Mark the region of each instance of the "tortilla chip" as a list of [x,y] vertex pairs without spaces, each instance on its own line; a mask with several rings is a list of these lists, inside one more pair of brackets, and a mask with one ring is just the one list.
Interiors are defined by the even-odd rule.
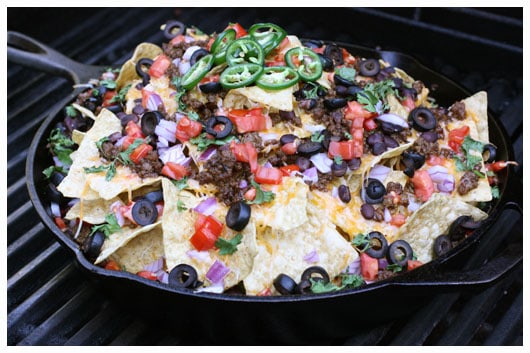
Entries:
[[124,227],[118,232],[109,235],[103,244],[100,254],[94,263],[97,264],[101,262],[107,258],[121,248],[127,244],[133,239],[138,236],[153,229],[161,224],[161,220],[148,226],[132,228],[128,227]]
[[100,224],[105,222],[105,217],[111,212],[110,208],[113,203],[122,201],[118,197],[107,200],[102,199],[90,200],[86,200],[80,199],[80,201],[70,208],[65,217],[66,219],[70,220],[78,218],[82,219],[82,220],[91,224]]
[[408,120],[409,111],[408,111],[394,95],[393,95],[388,94],[386,98],[387,98],[387,101],[390,108],[389,113],[395,114],[401,117],[406,121]]
[[162,49],[158,46],[154,44],[150,43],[140,43],[136,48],[133,54],[132,58],[125,62],[121,68],[120,72],[116,81],[118,91],[128,83],[134,80],[139,78],[136,72],[136,62],[142,58],[146,58],[153,59],[157,56],[162,53]]
[[150,230],[140,234],[134,238],[125,245],[112,254],[111,258],[115,260],[124,270],[132,273],[136,273],[143,270],[145,266],[164,256],[163,235],[161,224]]
[[463,215],[469,215],[476,221],[487,218],[487,213],[465,202],[453,198],[444,194],[436,193],[412,215],[400,229],[398,238],[406,240],[411,246],[420,261],[424,263],[431,261],[434,257],[433,247],[435,239],[440,235],[445,233],[454,220]]
[[106,180],[106,172],[88,174],[87,179],[91,189],[97,193],[102,199],[111,199],[123,192],[128,191],[132,191],[144,186],[154,184],[160,181],[163,177],[149,178],[143,179],[133,172],[128,167],[120,166],[116,168],[116,174],[110,181]]
[[462,101],[465,105],[466,113],[467,118],[473,120],[476,126],[476,133],[477,135],[475,139],[485,143],[489,143],[488,117],[487,106],[488,108],[487,94],[485,91],[481,91],[467,98]]
[[[83,139],[84,139],[85,133],[78,130],[73,130],[72,133],[72,141],[78,145],[80,145]],[[71,157],[72,159],[72,156]]]
[[291,111],[293,110],[293,93],[294,86],[280,90],[265,90],[256,86],[250,86],[230,90],[223,101],[226,108],[245,109],[253,108],[257,106],[262,106],[272,108],[276,110]]
[[75,103],[73,103],[72,106],[82,114],[82,116],[91,118],[92,120],[96,120],[96,117],[94,113],[90,110]]

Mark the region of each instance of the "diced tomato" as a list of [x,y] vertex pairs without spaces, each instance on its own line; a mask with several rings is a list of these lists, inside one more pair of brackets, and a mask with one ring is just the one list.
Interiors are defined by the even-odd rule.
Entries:
[[165,55],[163,54],[159,54],[155,59],[149,69],[148,72],[151,77],[158,78],[162,77],[171,64],[171,60]]
[[108,270],[121,271],[121,268],[119,264],[115,261],[111,259],[109,259],[106,263],[104,267],[104,268]]
[[407,270],[412,270],[423,265],[423,263],[421,261],[417,260],[408,260],[407,263]]
[[376,129],[377,128],[377,124],[373,118],[369,118],[371,119],[365,119],[363,123],[363,128],[368,131],[371,131]]
[[139,164],[141,160],[147,156],[147,154],[153,150],[153,148],[150,144],[143,143],[134,149],[134,151],[130,154],[130,158],[133,163],[138,164]]
[[438,165],[442,165],[444,164],[444,160],[442,157],[431,154],[427,159],[426,162],[429,165],[433,166]]
[[213,82],[219,82],[220,76],[221,75],[218,74],[214,75],[209,75],[204,77],[200,82],[200,84],[203,84]]
[[185,116],[179,120],[177,124],[176,135],[177,139],[182,142],[188,141],[190,138],[198,136],[202,130],[202,124],[197,121],[192,120]]
[[328,152],[328,156],[333,159],[333,158],[338,156],[342,157],[342,159],[346,160],[350,160],[354,158],[360,157],[362,156],[357,155],[358,151],[356,151],[356,143],[352,139],[347,141],[339,141],[341,142],[334,141],[330,141]]
[[144,270],[136,273],[136,275],[140,276],[141,277],[145,278],[149,280],[157,280],[157,276],[154,272],[150,271],[146,271]]
[[290,176],[290,174],[294,171],[300,171],[300,167],[298,165],[294,164],[289,164],[291,165],[287,165],[280,167],[280,171],[286,176]]
[[57,226],[58,226],[61,231],[65,231],[67,228],[67,227],[64,221],[61,217],[54,217],[54,221]]
[[189,175],[189,171],[183,165],[173,162],[167,162],[163,167],[161,171],[163,175],[175,180],[179,180],[183,178],[185,176]]
[[297,153],[297,144],[294,142],[284,144],[281,148],[282,152],[286,154],[287,155],[293,155]]
[[199,213],[198,212],[198,216],[195,222],[195,229],[196,231],[202,228],[206,228],[210,230],[214,235],[218,236],[221,234],[223,227],[223,223],[222,223],[213,216],[211,215],[207,216],[203,214]]
[[259,107],[248,110],[246,109],[233,109],[228,111],[228,117],[236,126],[239,133],[253,132],[265,130],[268,128],[268,122],[269,118],[263,114],[262,109]]
[[180,34],[171,39],[170,43],[173,45],[175,45],[185,41],[185,36],[182,34]]
[[365,253],[364,252],[360,254],[361,268],[361,274],[365,280],[369,280],[372,281],[376,279],[377,279],[378,269],[379,271],[379,266],[378,259],[371,257]]
[[225,29],[225,30],[231,28],[235,30],[236,32],[236,38],[239,38],[244,36],[248,34],[247,33],[246,29],[242,27],[239,23],[230,23]]
[[256,190],[255,188],[251,188],[247,190],[244,195],[244,198],[249,201],[253,201],[255,199],[256,195]]
[[406,218],[403,214],[397,213],[394,215],[393,215],[390,221],[390,225],[391,224],[398,227],[402,226],[406,222]]
[[257,296],[271,296],[272,294],[272,292],[270,288],[267,288],[263,290],[258,293],[257,292]]
[[352,56],[344,47],[342,50],[343,55],[343,59],[346,64],[351,64],[349,65],[355,64],[356,60],[354,56]]
[[417,197],[423,202],[427,201],[430,197],[434,191],[434,185],[432,180],[427,170],[416,170],[413,177],[410,180],[413,184],[416,197]]
[[208,42],[206,49],[209,51],[211,51],[211,47],[215,41],[215,38],[212,37]]
[[140,125],[131,120],[127,124],[125,128],[126,134],[131,137],[138,138],[145,138]]
[[147,108],[147,106],[149,98],[154,92],[146,89],[145,88],[141,90],[142,96],[142,106],[145,108]]
[[257,152],[256,148],[254,146],[251,142],[241,143],[237,143],[234,141],[232,141],[230,147],[231,150],[235,157],[237,161],[249,163],[252,174],[258,169]]
[[121,148],[122,150],[126,150],[138,137],[128,136],[126,136],[122,143]]
[[206,228],[201,228],[196,231],[190,239],[190,241],[196,249],[200,251],[207,250],[213,248],[218,238],[210,229]]
[[413,110],[415,107],[415,102],[413,98],[411,97],[406,97],[401,103],[409,112]]
[[353,120],[358,117],[360,117],[364,119],[371,118],[376,116],[376,113],[374,113],[370,112],[363,107],[362,104],[356,101],[349,101],[346,108],[345,109],[345,118],[349,120]]
[[272,167],[268,168],[259,166],[254,176],[257,183],[270,184],[281,184],[283,176],[283,174],[281,170],[277,168]]
[[105,107],[112,105],[111,101],[114,96],[116,95],[116,91],[114,90],[110,90],[106,91],[103,97],[103,99],[102,106]]
[[451,130],[448,135],[448,142],[449,146],[453,151],[458,152],[460,151],[460,148],[465,138],[469,133],[470,128],[466,125],[462,126],[462,127]]

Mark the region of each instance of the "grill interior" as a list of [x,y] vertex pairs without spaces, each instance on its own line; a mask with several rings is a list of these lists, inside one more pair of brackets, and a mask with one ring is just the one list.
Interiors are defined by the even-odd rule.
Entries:
[[[302,37],[334,40],[408,53],[472,91],[488,90],[490,111],[502,122],[514,147],[516,160],[519,164],[514,170],[522,183],[522,10],[515,8],[443,8],[329,8],[307,9],[301,17],[299,9],[183,8],[174,9],[156,8],[24,9],[8,8],[8,30],[16,30],[34,37],[77,61],[100,65],[121,64],[130,56],[136,44],[143,41],[161,43],[164,39],[158,27],[167,20],[175,18],[187,24],[193,24],[206,32],[221,31],[228,22],[239,22],[246,27],[256,22],[273,22]],[[87,280],[72,259],[40,221],[28,197],[24,172],[28,148],[33,136],[50,107],[71,92],[71,84],[67,81],[8,62],[7,81],[7,192],[7,343],[11,345],[193,345],[213,343],[175,335],[156,323],[150,322],[135,314],[134,308],[125,308],[107,298],[97,285]],[[429,303],[408,317],[361,330],[352,329],[351,336],[339,342],[322,342],[322,344],[373,345],[522,345],[522,264],[507,277],[483,291],[446,293],[434,296]],[[522,236],[522,219],[515,211],[506,211],[490,231],[495,236],[483,253],[471,261],[476,267]]]

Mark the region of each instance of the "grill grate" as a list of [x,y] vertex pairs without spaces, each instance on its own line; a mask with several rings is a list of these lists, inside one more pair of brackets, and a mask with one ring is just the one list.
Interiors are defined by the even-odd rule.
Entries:
[[[31,35],[77,61],[99,65],[123,62],[129,57],[135,44],[144,41],[161,42],[163,38],[157,27],[168,19],[176,17],[185,23],[193,24],[208,32],[219,30],[229,21],[242,23],[245,27],[257,21],[277,22],[289,32],[311,37],[348,42],[410,53],[432,68],[443,73],[472,91],[488,89],[491,111],[499,116],[514,145],[516,160],[521,164],[515,170],[522,181],[522,11],[518,9],[462,9],[376,8],[320,9],[308,10],[303,20],[296,16],[298,9],[201,9],[195,8],[173,9],[142,8],[69,9],[68,16],[58,21],[56,9],[39,9],[41,15],[35,16],[36,10],[10,8],[8,12],[8,28]],[[40,222],[27,194],[24,173],[26,156],[31,139],[51,105],[65,97],[72,89],[67,81],[8,63],[8,85],[7,246],[7,341],[9,345],[148,345],[207,344],[211,342],[190,341],[185,337],[176,337],[154,323],[148,322],[108,299],[95,284],[87,280],[66,252]],[[353,331],[350,337],[340,342],[322,342],[327,344],[362,345],[477,345],[522,345],[522,266],[492,288],[476,293],[451,293],[438,295],[413,315],[377,326]],[[515,212],[506,211],[494,226],[495,242],[490,244],[491,254],[518,239],[522,233],[522,221]],[[504,61],[502,66],[481,54],[495,50]],[[334,18],[332,26],[314,26],[330,18]],[[418,37],[412,42],[405,33],[413,33]],[[445,49],[449,41],[454,51]],[[435,44],[425,38],[435,38]]]

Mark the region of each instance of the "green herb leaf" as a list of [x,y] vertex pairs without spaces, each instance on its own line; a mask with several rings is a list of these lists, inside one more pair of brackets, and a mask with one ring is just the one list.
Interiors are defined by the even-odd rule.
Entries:
[[118,159],[125,165],[131,165],[135,163],[130,159],[130,156],[135,149],[139,146],[144,143],[148,143],[149,138],[145,139],[138,138],[134,140],[134,142],[124,151],[119,153],[117,159]]
[[96,142],[96,145],[99,151],[100,150],[102,149],[102,144],[107,141],[109,141],[109,140],[108,136],[104,136],[106,137],[103,137]]
[[56,128],[57,129],[52,130],[48,139],[49,145],[54,155],[65,165],[70,166],[72,162],[70,155],[73,151],[72,147],[76,145],[71,139],[62,133],[60,129]]
[[396,264],[389,264],[386,268],[387,270],[392,271],[394,272],[392,273],[400,272],[404,269],[400,266]]
[[324,281],[320,280],[315,280],[311,278],[310,277],[311,287],[311,291],[314,293],[325,293],[335,291],[341,289],[341,287],[339,287],[332,283],[331,281],[329,282],[324,283]]
[[334,156],[334,162],[338,165],[340,166],[342,164],[343,160],[344,159],[340,156]]
[[76,117],[77,115],[77,111],[72,105],[68,105],[65,109],[66,114],[70,117]]
[[174,185],[179,189],[177,190],[182,190],[189,186],[188,185],[187,182],[188,182],[188,178],[189,177],[185,176],[181,179],[177,180],[171,180]]
[[325,136],[324,137],[323,131],[314,131],[311,136],[311,140],[312,142],[316,142],[321,143],[323,140]]
[[261,204],[266,203],[271,201],[275,199],[275,194],[271,191],[264,191],[258,183],[257,183],[253,180],[251,180],[251,184],[255,187],[256,191],[256,196],[254,200],[252,201],[247,201],[248,204]]
[[389,108],[386,96],[393,95],[397,96],[399,94],[395,88],[395,84],[393,80],[387,79],[388,80],[381,81],[374,83],[370,83],[365,86],[362,92],[357,93],[357,98],[358,102],[362,104],[366,110],[376,113],[382,113]]
[[108,181],[112,180],[116,173],[116,169],[114,161],[107,165],[101,165],[97,167],[85,167],[83,168],[86,174],[87,173],[97,173],[101,172],[106,171],[106,175],[105,180]]
[[[478,177],[483,178],[486,176],[483,173],[475,169],[475,165],[482,163],[483,159],[482,156],[482,152],[484,144],[481,142],[473,139],[467,135],[464,140],[461,147],[465,158],[464,162],[460,157],[456,156],[454,158],[455,164],[458,171],[473,171]],[[475,151],[474,153],[471,151]]]
[[219,255],[226,255],[233,254],[236,250],[237,252],[237,247],[241,242],[242,238],[242,234],[238,233],[232,239],[226,240],[228,239],[218,238],[214,245],[220,250]]
[[309,90],[305,90],[305,89],[302,91],[305,98],[308,99],[317,99],[318,97],[318,90],[320,86],[319,85],[314,83],[309,82],[306,84],[308,84],[314,87],[313,88]]
[[496,199],[498,199],[500,196],[500,192],[498,186],[492,186],[491,189],[492,197]]
[[68,172],[62,167],[60,167],[52,165],[53,166],[50,166],[44,170],[43,169],[43,173],[47,179],[50,179],[51,175],[56,171],[63,174],[65,174]]
[[336,75],[337,74],[341,77],[349,81],[354,81],[357,73],[355,69],[354,68],[342,67],[335,70]]
[[112,90],[116,89],[117,85],[115,81],[113,80],[108,79],[104,80],[101,80],[99,84],[105,87],[108,89]]
[[370,248],[370,243],[368,235],[360,233],[356,235],[352,241],[352,245],[353,245],[361,252],[363,252]]
[[197,121],[199,120],[199,114],[194,111],[189,111],[186,113],[188,118],[192,120]]
[[188,209],[185,205],[184,202],[183,202],[179,199],[177,202],[177,211],[179,212],[186,211]]
[[95,232],[100,231],[104,233],[106,237],[113,233],[120,231],[121,228],[118,223],[116,217],[113,213],[105,215],[105,219],[106,223],[99,225],[95,225],[93,226],[91,231],[90,236],[94,234]]
[[226,144],[230,142],[236,138],[232,135],[227,137],[223,139],[212,139],[208,138],[206,133],[202,133],[198,136],[190,139],[190,143],[197,145],[197,147],[198,151],[202,151],[206,150],[209,146],[213,145],[217,145],[221,146]]
[[342,288],[355,288],[365,284],[365,282],[362,276],[357,274],[351,274],[341,273],[340,276],[341,276],[341,280]]
[[126,101],[126,96],[128,92],[131,87],[131,84],[129,84],[122,88],[121,88],[119,92],[111,98],[110,102],[113,103],[117,102],[121,102],[122,103]]

